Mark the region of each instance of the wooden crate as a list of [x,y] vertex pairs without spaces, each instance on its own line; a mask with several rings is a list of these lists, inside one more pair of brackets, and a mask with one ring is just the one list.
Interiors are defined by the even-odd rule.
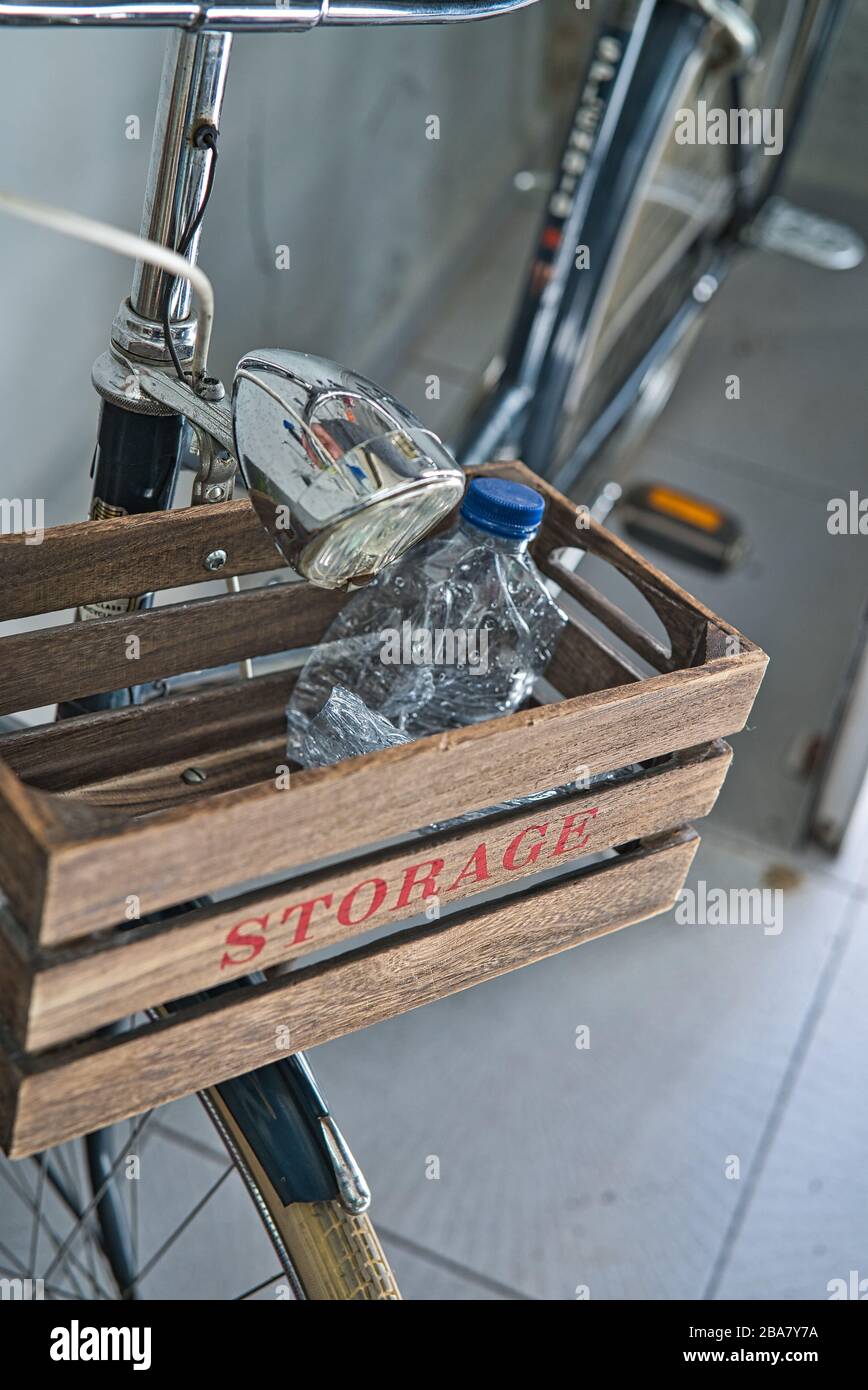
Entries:
[[[19,1157],[311,1046],[405,1011],[668,908],[678,895],[699,839],[687,823],[711,810],[732,756],[722,737],[743,728],[767,663],[764,653],[516,463],[483,469],[530,482],[547,496],[546,516],[534,549],[537,562],[591,617],[571,617],[546,676],[561,697],[503,718],[325,768],[278,775],[285,762],[284,706],[295,675],[287,670],[0,736],[0,884],[8,900],[0,913],[0,1136],[6,1152]],[[316,643],[346,597],[281,582],[233,594],[194,598],[146,611],[10,634],[0,640],[0,714]],[[79,603],[193,584],[209,578],[203,559],[217,548],[228,554],[222,577],[275,571],[282,564],[246,501],[54,528],[35,546],[19,535],[0,538],[0,621],[62,610]],[[558,566],[558,550],[577,544],[622,572],[658,613],[669,643],[657,641],[580,576]],[[630,774],[511,809],[491,810],[501,803],[637,764]],[[123,1034],[97,1031],[135,1013],[144,1019]],[[481,818],[437,830],[438,823],[483,810]],[[157,923],[136,920],[170,907],[181,911]],[[170,1014],[150,1019],[145,1011],[176,1001]],[[479,903],[480,892],[497,888],[500,898]]]

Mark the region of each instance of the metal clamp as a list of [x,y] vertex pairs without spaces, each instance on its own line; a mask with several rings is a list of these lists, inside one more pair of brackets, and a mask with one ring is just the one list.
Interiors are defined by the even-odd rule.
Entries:
[[201,430],[197,430],[199,449],[200,466],[193,483],[191,505],[220,503],[232,500],[237,472],[237,462],[233,455],[224,449],[215,448],[212,436]]
[[138,362],[127,361],[130,377],[144,395],[175,413],[186,417],[201,432],[206,433],[224,450],[232,454],[234,447],[231,411],[223,402],[224,393],[221,386],[219,391],[208,391],[212,383],[206,381],[203,385],[204,394],[194,392],[188,383],[180,381],[176,376]]

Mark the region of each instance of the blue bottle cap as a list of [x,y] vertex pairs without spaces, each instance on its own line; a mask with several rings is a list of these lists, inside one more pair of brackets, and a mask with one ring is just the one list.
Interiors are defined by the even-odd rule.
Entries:
[[517,539],[531,539],[536,535],[543,517],[545,505],[542,495],[531,488],[519,483],[494,477],[473,479],[467,488],[461,508],[461,516],[474,525],[497,535]]

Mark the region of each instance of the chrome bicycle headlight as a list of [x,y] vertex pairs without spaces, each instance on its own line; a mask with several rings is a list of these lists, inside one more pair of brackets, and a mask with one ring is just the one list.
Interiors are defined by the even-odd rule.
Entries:
[[317,586],[335,588],[364,583],[437,525],[456,505],[464,492],[465,476],[441,441],[398,402],[366,379],[328,360],[280,348],[251,352],[238,363],[233,390],[233,425],[237,458],[256,510],[287,562]]

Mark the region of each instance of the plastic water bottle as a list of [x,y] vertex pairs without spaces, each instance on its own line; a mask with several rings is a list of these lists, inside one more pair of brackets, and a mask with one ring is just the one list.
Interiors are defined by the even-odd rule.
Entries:
[[450,728],[495,718],[519,708],[548,664],[567,618],[550,594],[528,551],[545,511],[543,496],[523,484],[487,477],[469,483],[456,525],[447,533],[424,542],[351,597],[305,665],[294,688],[287,711],[290,754],[306,766],[320,765]]

